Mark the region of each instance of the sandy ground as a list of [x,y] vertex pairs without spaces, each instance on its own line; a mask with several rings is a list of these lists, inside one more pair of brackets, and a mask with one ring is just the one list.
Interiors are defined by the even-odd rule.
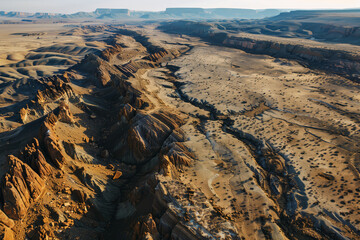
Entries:
[[[273,191],[268,191],[259,184],[259,169],[265,169],[261,162],[250,150],[247,138],[269,145],[286,160],[284,171],[296,177],[299,198],[297,211],[316,215],[321,214],[336,226],[336,217],[347,222],[357,230],[359,226],[359,178],[358,171],[354,170],[354,158],[359,148],[359,103],[360,85],[340,77],[307,69],[295,62],[284,59],[277,59],[263,55],[252,55],[239,50],[220,47],[199,45],[185,55],[168,63],[179,68],[175,73],[182,93],[190,103],[179,100],[171,88],[166,87],[169,83],[163,79],[167,69],[156,69],[146,73],[146,78],[150,81],[149,88],[156,91],[166,104],[172,105],[190,116],[203,116],[208,119],[197,121],[184,127],[188,137],[187,145],[195,152],[198,159],[192,168],[186,171],[181,178],[185,183],[192,184],[203,192],[227,213],[234,216],[241,232],[248,239],[265,239],[261,228],[268,223],[278,237],[283,236],[283,232],[274,222],[278,221],[277,213],[273,212],[277,201]],[[209,112],[204,111],[209,105],[213,111],[234,121],[231,130],[239,135],[224,131],[224,122],[209,118]]]
[[[103,49],[107,46],[102,42],[97,41],[96,36],[99,34],[87,34],[86,39],[82,36],[74,34],[70,35],[63,35],[72,28],[70,28],[63,24],[17,24],[13,25],[3,25],[0,30],[0,79],[3,83],[9,81],[13,81],[19,79],[24,79],[50,76],[58,72],[67,68],[83,58],[84,55],[94,51]],[[11,42],[11,48],[8,47]]]
[[[209,45],[195,38],[168,35],[157,30],[152,25],[139,28],[129,26],[148,37],[150,43],[168,50],[190,50],[176,58],[153,68],[141,69],[126,81],[142,95],[142,99],[149,104],[140,111],[149,114],[161,110],[177,113],[185,122],[181,129],[185,134],[185,144],[196,157],[191,166],[180,172],[179,182],[185,186],[200,192],[211,206],[230,222],[225,228],[235,228],[238,236],[247,239],[302,239],[294,232],[291,238],[286,224],[289,218],[311,217],[346,237],[353,238],[360,227],[360,183],[358,161],[360,131],[360,85],[342,77],[306,68],[295,61],[274,58],[264,55],[254,55],[235,49]],[[41,116],[34,116],[30,123],[22,124],[17,117],[20,109],[36,92],[35,79],[50,76],[77,63],[88,53],[97,53],[109,46],[108,37],[112,36],[124,49],[108,62],[113,66],[119,66],[140,60],[149,55],[147,47],[133,37],[125,35],[114,36],[110,31],[72,31],[60,25],[25,25],[7,26],[0,28],[0,148],[3,152],[0,159],[4,170],[6,154],[17,152],[20,146],[37,134],[33,129],[38,129]],[[46,204],[65,209],[68,217],[80,222],[85,207],[80,205],[73,209],[67,209],[70,198],[65,196],[58,185],[84,190],[91,197],[105,205],[105,214],[111,215],[116,207],[120,184],[111,182],[114,171],[106,167],[109,162],[121,167],[121,159],[112,158],[105,160],[99,157],[105,145],[107,135],[120,124],[113,109],[121,103],[122,97],[114,96],[111,88],[99,88],[90,82],[86,74],[78,74],[71,84],[76,96],[70,100],[70,108],[78,125],[58,123],[55,130],[61,141],[75,143],[80,157],[76,160],[67,159],[68,163],[63,172],[67,174],[47,183],[50,191],[37,205],[30,208],[30,216],[22,223],[18,236],[23,236],[27,225],[33,223],[38,208],[46,215]],[[74,177],[73,171],[83,166],[100,187],[101,197]],[[345,48],[350,51],[359,49],[354,46],[318,44],[326,48]],[[74,232],[62,230],[56,233],[64,238],[79,231],[77,227]],[[98,227],[97,223],[91,223],[81,231],[87,230]],[[47,106],[52,110],[59,104],[57,100]],[[41,33],[33,36],[22,36],[17,33]],[[64,35],[64,32],[77,34]]]

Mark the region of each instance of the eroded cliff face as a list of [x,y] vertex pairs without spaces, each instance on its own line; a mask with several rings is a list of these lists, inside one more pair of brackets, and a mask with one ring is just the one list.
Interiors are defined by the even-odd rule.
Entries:
[[355,53],[348,52],[339,50],[335,50],[304,46],[291,44],[279,43],[272,41],[260,40],[256,40],[248,38],[234,37],[229,37],[223,41],[223,44],[230,47],[238,48],[247,52],[253,53],[270,55],[274,57],[298,60],[312,69],[319,69],[344,76],[354,80],[355,81],[359,81],[360,62],[360,56]]
[[[96,34],[106,31],[113,33],[112,38],[103,39],[110,44],[100,54],[89,54],[81,61],[62,74],[36,81],[38,89],[16,116],[21,127],[0,136],[0,142],[14,149],[8,157],[2,180],[0,220],[0,232],[7,239],[150,239],[354,239],[359,235],[353,218],[356,207],[341,219],[334,213],[320,214],[323,205],[321,193],[313,194],[311,187],[320,192],[322,186],[313,186],[311,182],[319,182],[326,187],[330,182],[336,186],[342,184],[330,170],[303,170],[292,162],[294,154],[305,161],[306,151],[290,152],[301,147],[293,138],[299,138],[303,141],[316,137],[317,131],[327,130],[325,125],[298,130],[306,125],[301,122],[306,116],[299,114],[280,123],[284,114],[295,114],[291,106],[284,107],[276,98],[248,88],[245,79],[259,71],[269,70],[270,77],[260,84],[265,85],[277,78],[286,79],[284,85],[279,85],[281,90],[294,77],[293,72],[306,75],[309,69],[294,63],[291,58],[307,64],[317,63],[316,69],[331,68],[339,55],[345,63],[330,71],[349,72],[358,70],[357,56],[341,52],[248,38],[232,37],[224,33],[215,34],[209,30],[212,26],[199,24],[195,32],[231,48],[218,48],[196,40],[192,41],[168,35],[151,28],[106,26],[90,28]],[[287,61],[254,55],[244,56],[242,51],[234,52],[236,47],[249,52],[287,58]],[[314,146],[310,141],[303,144],[316,149],[329,147],[319,140]],[[356,129],[355,115],[348,113],[350,125]],[[324,73],[312,72],[311,76],[316,83]],[[250,61],[243,72],[237,60]],[[355,183],[345,197],[356,196]],[[230,98],[226,96],[230,90],[242,93]],[[258,80],[267,77],[265,73],[249,83],[250,87]],[[289,68],[282,71],[276,69],[284,63]],[[256,69],[256,64],[265,64],[263,69]],[[292,133],[288,136],[280,135],[288,130]],[[273,112],[291,108],[277,115]],[[343,148],[356,149],[355,145],[350,147],[344,144]],[[348,139],[357,139],[355,135],[347,135]],[[332,150],[332,155],[345,153]],[[213,83],[200,84],[204,79]],[[302,138],[301,131],[310,133]],[[291,72],[290,77],[284,74],[285,70]],[[264,86],[256,85],[258,91]]]
[[[359,82],[360,58],[359,54],[355,51],[343,49],[332,49],[328,46],[312,46],[311,42],[307,40],[294,42],[295,41],[287,41],[283,38],[268,38],[254,34],[247,34],[248,36],[241,36],[241,29],[236,29],[228,31],[224,31],[221,24],[214,24],[206,23],[200,24],[196,22],[186,21],[173,21],[175,22],[165,23],[158,28],[166,32],[178,34],[187,34],[191,36],[198,36],[205,40],[218,45],[224,45],[230,47],[237,48],[245,51],[251,53],[268,55],[274,57],[297,60],[311,69],[318,69],[344,76]],[[356,35],[359,29],[355,28],[350,29],[324,25],[321,30],[330,34],[337,32],[346,36],[346,32]]]
[[[190,208],[186,207],[193,202],[175,200],[180,193],[185,196],[190,193],[197,200],[205,197],[176,181],[185,168],[192,165],[196,157],[185,143],[186,138],[182,128],[185,122],[181,113],[158,100],[156,96],[144,89],[142,85],[136,83],[143,73],[179,56],[190,48],[184,46],[168,49],[155,45],[137,31],[122,31],[140,43],[132,51],[149,51],[138,58],[119,65],[126,57],[122,55],[125,50],[130,58],[136,57],[129,48],[125,49],[116,43],[103,51],[99,57],[95,55],[86,55],[82,61],[63,74],[38,80],[39,89],[25,107],[19,110],[19,118],[25,129],[31,128],[32,123],[36,122],[34,131],[39,132],[24,147],[8,157],[8,169],[2,180],[2,201],[1,222],[3,239],[21,239],[25,237],[32,239],[63,238],[76,236],[82,239],[97,238],[104,235],[110,239],[121,234],[127,239],[166,239],[170,238],[185,239],[212,238],[216,235],[223,236],[224,232],[212,231],[208,222],[212,220],[215,209],[206,209],[207,220],[200,219],[193,211],[203,211],[205,204],[210,206],[205,198],[195,206]],[[236,229],[229,223],[231,227],[224,226],[228,235],[236,238]],[[125,225],[119,226],[117,221],[126,221]],[[93,136],[89,136],[85,131],[90,131]],[[222,222],[219,215],[217,221]],[[204,228],[201,222],[206,223]]]

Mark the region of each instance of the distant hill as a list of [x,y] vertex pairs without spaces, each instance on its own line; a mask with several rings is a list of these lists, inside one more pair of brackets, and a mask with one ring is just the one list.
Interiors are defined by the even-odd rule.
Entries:
[[80,19],[84,18],[107,19],[260,19],[266,17],[272,17],[280,14],[283,10],[271,9],[262,10],[244,9],[222,8],[207,9],[201,8],[168,8],[164,11],[153,12],[145,11],[132,11],[128,9],[120,9],[100,8],[92,12],[79,12],[72,14],[37,13],[17,12],[12,12],[0,11],[0,16],[9,18],[42,19],[47,19],[51,18],[56,19],[69,19],[76,18]]
[[305,23],[306,22],[316,23],[329,24],[341,26],[360,26],[360,9],[348,9],[346,10],[302,10],[279,13],[281,14],[272,17],[268,20],[275,21],[296,21]]
[[[356,45],[360,45],[360,10],[355,9],[349,10],[338,10],[294,11],[283,13],[276,16],[253,20],[243,19],[216,20],[190,21],[183,20],[179,21],[173,21],[168,24],[162,25],[162,29],[168,32],[174,33],[193,34],[206,34],[226,31],[234,33],[245,33],[267,35],[288,38],[301,38],[325,42],[342,43],[347,43]],[[245,11],[243,14],[245,17],[247,13],[252,14]],[[222,35],[216,34],[221,39]],[[214,11],[218,12],[219,10]]]

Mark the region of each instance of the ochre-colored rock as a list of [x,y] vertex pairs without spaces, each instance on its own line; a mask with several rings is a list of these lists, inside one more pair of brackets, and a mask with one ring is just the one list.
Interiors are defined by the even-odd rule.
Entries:
[[76,121],[74,121],[72,113],[70,112],[70,108],[68,104],[64,101],[63,100],[60,104],[59,108],[59,112],[58,117],[59,121],[61,121],[70,124],[72,124]]
[[161,50],[161,51],[154,53],[144,58],[153,62],[158,62],[162,60],[163,58],[164,57],[169,54],[171,53],[166,50]]
[[21,123],[26,123],[28,116],[28,109],[26,108],[21,108],[19,113],[21,121],[23,122]]
[[54,113],[50,113],[46,118],[42,126],[41,126],[39,135],[42,140],[43,143],[47,153],[49,155],[50,159],[55,166],[60,169],[61,169],[65,162],[65,158],[64,156],[65,154],[63,149],[59,142],[59,141],[55,133],[54,127],[58,120],[58,118]]
[[159,235],[156,224],[151,214],[149,214],[146,216],[141,217],[137,223],[135,225],[133,231],[133,235],[132,239],[134,240],[139,239],[159,239]]
[[114,173],[113,180],[119,179],[122,175],[122,172],[121,171],[117,171]]
[[193,161],[194,156],[183,144],[179,142],[174,142],[176,143],[172,143],[168,148],[169,149],[166,154],[168,157],[171,163],[175,165],[178,168],[182,168],[182,166],[190,166],[190,165]]
[[104,59],[107,61],[111,60],[111,57],[116,54],[121,52],[122,51],[122,47],[120,45],[116,44],[115,45],[108,48],[103,51],[101,55],[103,58]]
[[123,118],[127,120],[128,121],[134,117],[136,113],[136,109],[134,108],[129,104],[125,104],[120,110],[119,112],[119,116],[120,120]]
[[13,220],[8,217],[1,209],[0,212],[0,224],[7,226],[5,227],[13,228],[15,224]]
[[178,172],[176,168],[172,163],[167,155],[164,155],[160,158],[159,173],[165,176],[167,176],[171,178],[175,178],[178,176]]
[[167,137],[170,135],[175,128],[178,128],[181,123],[180,118],[174,114],[159,112],[161,113],[154,113],[150,115],[138,116],[138,119],[134,121],[134,123],[129,130],[128,138],[128,142],[135,158],[136,163],[142,163],[146,161],[159,151]]
[[49,155],[52,162],[57,168],[61,169],[63,166],[65,162],[65,157],[64,157],[62,148],[57,138],[52,134],[50,134],[44,138],[44,144],[48,154]]
[[52,170],[50,165],[46,160],[41,150],[40,151],[39,141],[35,138],[34,138],[31,143],[25,146],[24,151],[21,152],[21,159],[26,163],[36,172],[43,178],[45,178],[52,173]]
[[37,106],[42,106],[47,102],[51,102],[55,100],[65,96],[67,97],[73,94],[73,92],[71,86],[67,83],[62,80],[63,79],[67,79],[62,76],[59,76],[55,75],[55,76],[43,78],[39,80],[44,87],[44,89],[42,90],[38,90],[35,98],[35,102],[39,105]]
[[178,176],[178,170],[191,165],[195,156],[188,149],[183,143],[179,142],[173,142],[167,146],[162,149],[161,152],[160,157],[159,155],[160,161],[159,172],[165,176],[168,176],[173,178]]
[[9,228],[5,226],[0,224],[0,239],[5,240],[15,240],[15,235],[13,231]]
[[9,166],[9,171],[5,174],[4,181],[2,187],[2,191],[4,202],[3,208],[5,213],[11,218],[17,220],[23,218],[26,214],[28,208],[33,201],[36,201],[41,194],[45,186],[44,180],[33,170],[25,163],[20,160],[14,156],[10,155],[8,160]]

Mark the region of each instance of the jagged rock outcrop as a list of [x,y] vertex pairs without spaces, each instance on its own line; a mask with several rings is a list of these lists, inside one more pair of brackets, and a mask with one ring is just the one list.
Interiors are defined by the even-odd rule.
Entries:
[[34,138],[31,143],[25,146],[24,151],[21,152],[20,158],[26,163],[36,172],[44,179],[45,178],[52,173],[52,168],[46,160],[44,156],[44,155],[40,149],[39,141],[35,138]]
[[360,55],[350,51],[337,49],[326,48],[310,45],[293,43],[279,40],[264,39],[253,37],[232,35],[216,27],[216,25],[208,23],[201,23],[189,21],[177,21],[173,22],[165,23],[159,28],[169,33],[186,34],[200,37],[210,42],[224,46],[240,49],[250,53],[260,54],[264,54],[275,57],[297,60],[306,65],[310,68],[323,70],[344,76],[356,81],[360,81],[359,70],[360,72]]
[[136,113],[136,109],[134,108],[129,104],[124,104],[120,109],[119,114],[119,118],[121,121],[125,121],[127,122],[131,120],[135,115]]
[[171,161],[168,156],[165,155],[160,158],[159,171],[159,173],[163,175],[171,178],[175,178],[178,177],[178,170],[174,164]]
[[5,240],[15,240],[15,236],[14,231],[9,228],[5,226],[0,224],[0,239]]
[[155,63],[158,63],[164,60],[165,57],[174,58],[180,56],[180,52],[177,50],[168,50],[164,49],[149,55],[144,58],[145,59]]
[[162,238],[167,239],[239,239],[236,228],[231,222],[226,219],[227,216],[223,214],[218,214],[216,209],[209,203],[207,198],[199,191],[194,188],[188,186],[160,175],[155,176],[159,181],[154,191],[154,200],[152,206],[152,216],[157,219],[157,228]]
[[133,119],[133,123],[129,131],[127,142],[128,142],[130,150],[131,150],[134,156],[134,160],[136,164],[140,164],[145,162],[155,155],[161,148],[163,144],[167,137],[171,134],[174,129],[178,128],[181,123],[181,119],[174,114],[161,112],[159,113],[154,113],[149,115],[145,115],[139,114]]
[[65,101],[61,101],[59,108],[58,118],[60,122],[61,121],[69,124],[73,124],[75,122],[72,113],[70,112],[70,108],[69,106]]
[[45,103],[54,101],[64,96],[68,97],[72,95],[73,91],[70,85],[68,84],[69,80],[66,76],[68,74],[60,76],[56,75],[51,77],[44,78],[39,80],[45,88],[42,90],[38,90],[35,99],[34,103],[40,105],[38,106],[43,106]]
[[1,224],[11,229],[11,227],[12,229],[15,225],[14,221],[7,216],[1,209],[0,211],[0,224]]
[[115,65],[118,70],[126,76],[126,78],[135,77],[134,73],[135,74],[140,69],[155,67],[154,66],[152,63],[144,62],[146,61],[138,62],[130,60],[129,62],[123,65]]
[[157,62],[167,55],[168,53],[169,55],[169,51],[165,50],[164,50],[157,52],[150,55],[144,58],[148,60],[149,60],[153,62]]
[[45,187],[45,183],[43,179],[29,166],[14,156],[10,155],[8,161],[9,167],[9,171],[5,175],[2,186],[2,192],[4,204],[3,208],[5,213],[11,218],[17,220],[23,218],[26,214],[28,208],[32,202],[36,201],[43,191]]
[[54,113],[50,113],[46,118],[40,130],[40,139],[42,139],[43,143],[48,155],[49,155],[52,162],[57,168],[61,169],[63,166],[65,162],[64,151],[62,147],[59,142],[59,140],[55,134],[54,126],[58,120],[58,118]]
[[178,176],[178,171],[181,171],[186,167],[190,166],[193,162],[193,160],[195,157],[182,142],[174,142],[167,146],[166,146],[162,149],[159,157],[160,161],[159,172],[165,176],[168,176],[173,178]]
[[145,240],[145,239],[149,240],[152,239],[154,240],[159,239],[159,235],[156,224],[151,214],[146,215],[148,216],[144,216],[140,218],[133,228],[133,234],[132,239],[134,240],[141,239]]
[[196,156],[184,145],[185,137],[184,133],[179,129],[175,129],[169,137],[165,141],[159,155],[160,164],[159,167],[159,173],[165,176],[169,176],[170,178],[174,178],[178,177],[178,173],[182,171],[186,167],[190,166],[193,162]]
[[95,84],[100,86],[104,86],[108,84],[111,80],[115,78],[116,79],[121,77],[122,73],[118,70],[109,64],[108,62],[93,54],[89,54],[85,56],[85,58],[78,64],[77,64],[73,67],[75,70],[79,70],[88,74],[93,78]]
[[73,90],[70,85],[70,78],[74,77],[72,73],[66,72],[61,75],[55,75],[51,77],[48,77],[35,80],[34,81],[37,86],[38,90],[34,94],[34,98],[27,103],[26,107],[21,108],[19,111],[19,117],[21,122],[25,124],[41,117],[53,110],[53,106],[50,104],[63,98],[67,99],[73,95]]
[[104,51],[103,50],[101,54],[102,58],[106,60],[106,61],[110,61],[112,56],[114,56],[116,54],[120,53],[122,51],[122,47],[118,44],[116,44],[112,46],[108,48],[107,47]]
[[170,162],[176,166],[177,168],[181,168],[184,166],[190,166],[194,158],[194,156],[183,143],[177,142],[175,142],[163,149],[163,155],[161,156],[168,158]]
[[21,121],[21,122],[25,124],[27,122],[28,116],[28,112],[29,114],[28,108],[21,108],[19,113]]

